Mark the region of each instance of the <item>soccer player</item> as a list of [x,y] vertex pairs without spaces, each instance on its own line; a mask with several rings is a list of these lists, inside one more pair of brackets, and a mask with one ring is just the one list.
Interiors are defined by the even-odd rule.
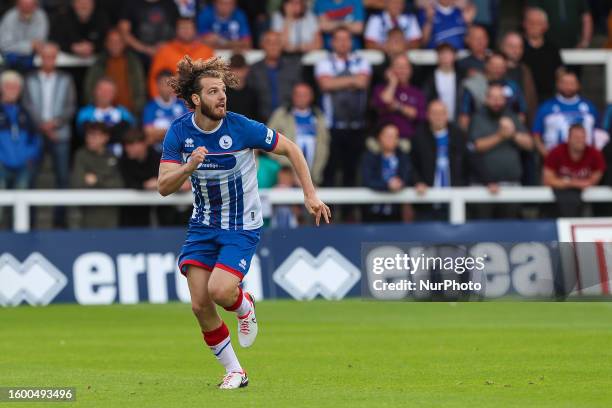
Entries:
[[194,208],[188,229],[187,238],[179,257],[179,268],[187,279],[192,301],[192,308],[203,333],[204,340],[227,372],[219,386],[222,390],[248,386],[248,379],[233,350],[228,329],[217,312],[216,305],[236,313],[238,320],[238,338],[241,346],[248,347],[253,344],[258,331],[253,298],[249,293],[243,293],[240,284],[248,270],[260,238],[260,230],[263,224],[261,206],[258,192],[256,164],[253,149],[260,149],[286,156],[291,163],[302,185],[306,209],[315,217],[317,226],[322,218],[329,224],[331,216],[330,208],[317,197],[304,156],[297,146],[276,131],[236,113],[226,111],[226,87],[235,87],[238,81],[225,62],[218,58],[192,61],[187,55],[178,63],[178,73],[170,82],[177,95],[186,101],[193,110],[174,121],[165,136],[158,180],[158,191],[164,196],[177,192],[186,180],[190,178],[194,199]]

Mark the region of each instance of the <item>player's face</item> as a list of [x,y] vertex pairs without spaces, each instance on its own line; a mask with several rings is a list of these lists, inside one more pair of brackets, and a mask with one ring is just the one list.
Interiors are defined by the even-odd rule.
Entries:
[[200,99],[200,111],[202,115],[214,120],[220,120],[226,116],[226,103],[227,99],[226,94],[226,88],[224,82],[218,78],[201,78],[202,89]]

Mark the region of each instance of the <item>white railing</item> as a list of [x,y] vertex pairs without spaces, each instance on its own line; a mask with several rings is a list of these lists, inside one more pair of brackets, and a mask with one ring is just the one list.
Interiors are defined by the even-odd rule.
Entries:
[[[545,203],[555,201],[552,189],[545,187],[502,187],[497,194],[493,194],[483,187],[457,187],[459,188],[430,189],[423,195],[419,195],[414,188],[408,188],[396,193],[376,192],[366,188],[319,188],[319,197],[328,204],[409,203],[413,204],[444,203],[449,204],[449,221],[453,224],[463,224],[466,220],[466,204],[475,203]],[[0,191],[0,206],[8,206],[13,208],[13,229],[17,232],[27,232],[31,229],[30,208],[40,206],[82,206],[183,205],[192,203],[192,193],[178,193],[164,198],[155,192],[146,192],[131,190],[32,190],[10,191]],[[259,191],[262,201],[270,205],[303,204],[303,195],[301,189],[270,189]],[[585,202],[612,202],[612,187],[593,187],[584,191],[582,197]]]
[[[562,52],[562,58],[564,63],[570,65],[605,65],[605,94],[607,103],[612,103],[612,50],[600,49],[564,49]],[[411,50],[408,54],[413,64],[420,65],[432,65],[436,63],[437,56],[434,50]],[[94,58],[81,58],[74,55],[63,53],[58,56],[58,65],[62,67],[83,67],[93,64]],[[302,58],[302,62],[306,65],[312,65],[327,55],[326,51],[322,50],[318,50],[305,54]],[[382,52],[375,50],[362,50],[358,51],[372,64],[381,64],[384,58]],[[263,51],[259,50],[253,50],[245,53],[245,57],[248,63],[252,64],[262,59],[264,55]],[[231,56],[231,51],[224,51],[220,50],[215,53],[221,56],[227,57]],[[37,56],[35,60],[35,64],[40,65],[40,60]],[[462,56],[467,53],[463,51],[458,55]]]

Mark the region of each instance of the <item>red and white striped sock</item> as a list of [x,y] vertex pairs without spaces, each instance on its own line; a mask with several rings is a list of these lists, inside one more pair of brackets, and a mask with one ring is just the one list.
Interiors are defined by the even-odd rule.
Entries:
[[232,346],[229,332],[227,327],[223,321],[221,326],[214,330],[207,332],[203,332],[204,340],[220,363],[224,366],[226,372],[239,372],[243,371],[241,366],[235,353]]
[[234,304],[230,306],[225,308],[225,310],[235,312],[239,318],[244,318],[248,314],[252,307],[252,304],[248,298],[244,294],[244,293],[240,287],[238,287],[239,291],[238,296]]

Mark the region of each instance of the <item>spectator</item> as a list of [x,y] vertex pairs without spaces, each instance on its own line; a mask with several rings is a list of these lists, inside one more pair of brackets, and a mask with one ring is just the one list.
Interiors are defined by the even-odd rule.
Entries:
[[110,19],[102,9],[96,6],[95,0],[72,0],[70,7],[53,19],[50,36],[53,41],[57,42],[62,51],[67,53],[71,53],[83,58],[90,57],[102,51],[106,34],[111,26]]
[[391,61],[396,57],[400,55],[405,54],[408,48],[407,42],[400,28],[393,28],[388,33],[387,40],[384,45],[383,52],[384,50],[384,59],[382,63],[378,64],[373,67],[372,84],[378,84],[384,82],[386,79],[386,73],[391,65]]
[[502,53],[506,57],[507,67],[506,77],[519,85],[524,94],[527,110],[527,122],[532,123],[538,103],[534,80],[530,68],[522,62],[524,51],[524,47],[523,38],[516,32],[511,31],[505,34],[502,39],[500,48]]
[[463,10],[456,6],[456,0],[438,0],[435,4],[431,4],[426,7],[424,13],[421,26],[423,35],[422,42],[425,47],[432,49],[441,43],[448,43],[457,49],[464,49],[464,37],[466,33],[468,25],[472,23],[476,10],[472,7],[467,7]]
[[[500,185],[509,186],[518,186],[522,177],[522,169],[520,151],[524,150],[529,151],[533,149],[533,140],[523,123],[519,119],[516,113],[509,109],[508,110],[504,87],[499,84],[493,84],[487,89],[485,105],[481,110],[476,113],[470,124],[469,137],[478,155],[482,172],[482,181],[487,184],[491,192],[495,193]],[[484,205],[479,208],[479,214],[481,218],[518,218],[520,207],[505,203],[501,205]]]
[[574,124],[582,124],[587,134],[587,142],[590,146],[595,144],[595,128],[599,120],[599,114],[593,103],[589,100],[580,96],[580,84],[575,73],[570,71],[560,70],[557,76],[557,85],[558,95],[544,102],[538,109],[534,123],[533,130],[538,151],[544,157],[556,146],[567,141],[569,128]]
[[214,56],[214,51],[209,47],[197,40],[196,33],[195,23],[192,19],[186,18],[178,18],[176,25],[176,35],[174,39],[162,45],[154,55],[149,72],[148,86],[151,97],[156,97],[160,94],[157,85],[157,79],[160,72],[166,70],[176,73],[176,67],[178,63],[184,55],[189,55],[193,60],[210,58]]
[[151,59],[163,42],[171,40],[174,34],[177,19],[179,15],[177,7],[173,0],[131,0],[126,1],[118,27],[127,45],[140,54],[147,63]]
[[[378,134],[378,143],[374,143],[365,153],[361,162],[361,173],[364,186],[379,191],[397,192],[412,184],[412,171],[410,157],[404,147],[401,146],[399,130],[395,125],[389,124],[382,128]],[[412,213],[410,205],[376,204],[370,206],[364,217],[366,222],[396,222],[402,220],[406,222],[412,221]]]
[[52,157],[56,188],[67,188],[69,184],[69,170],[72,129],[72,123],[76,109],[76,90],[72,77],[68,74],[57,70],[56,63],[59,47],[53,43],[47,43],[40,48],[41,66],[39,70],[28,75],[25,80],[24,99],[24,106],[26,107],[45,143],[45,150]]
[[231,56],[230,61],[230,68],[239,80],[237,87],[226,89],[227,100],[226,102],[228,110],[253,118],[258,116],[258,95],[251,87],[247,86],[247,78],[249,71],[249,67],[244,56],[238,53]]
[[470,180],[470,157],[466,142],[467,137],[461,129],[450,123],[447,108],[441,100],[434,100],[429,104],[427,112],[427,123],[419,129],[412,141],[411,157],[413,168],[413,174],[416,190],[423,195],[429,187],[437,187],[464,186],[468,185]]
[[398,28],[401,30],[407,42],[408,48],[417,48],[420,44],[422,35],[416,15],[405,13],[405,0],[386,0],[385,5],[385,10],[380,14],[373,15],[368,19],[365,31],[366,48],[377,49],[382,50],[387,39],[388,33],[391,29]]
[[471,116],[476,112],[485,104],[487,89],[490,83],[494,82],[502,84],[508,106],[513,112],[517,114],[520,120],[525,124],[527,107],[523,93],[519,85],[514,81],[506,78],[507,68],[507,64],[505,58],[500,54],[492,54],[487,59],[484,74],[477,73],[463,81],[459,121],[460,126],[464,129],[468,129]]
[[[426,126],[421,126],[411,142],[412,147],[410,152],[413,168],[413,177],[417,194],[424,195],[430,187],[439,188],[456,187],[469,185],[470,181],[477,178],[478,174],[471,176],[470,171],[475,172],[475,169],[471,168],[472,155],[468,150],[466,141],[467,137],[461,129],[450,123],[447,108],[441,100],[433,100],[428,106]],[[440,204],[419,206],[418,218],[429,220],[448,220],[448,206]]]
[[283,0],[280,11],[275,12],[272,17],[271,27],[272,31],[280,32],[284,51],[290,53],[304,53],[321,48],[322,44],[321,34],[319,30],[317,18],[308,8],[305,0]]
[[543,10],[535,8],[528,8],[525,13],[523,24],[525,35],[525,46],[523,58],[525,65],[531,69],[536,89],[537,99],[540,103],[554,96],[555,92],[555,75],[558,69],[563,65],[562,62],[559,48],[544,36],[548,29],[548,19],[546,14]]
[[340,28],[335,31],[332,42],[333,54],[317,63],[315,67],[315,75],[320,89],[323,93],[323,105],[331,135],[330,150],[330,155],[333,159],[328,161],[324,174],[324,185],[334,185],[337,170],[342,171],[342,186],[349,187],[355,185],[354,159],[361,155],[363,148],[363,130],[365,126],[364,116],[367,108],[367,94],[371,73],[370,64],[360,56],[351,52],[351,34],[348,29]]
[[6,65],[16,69],[27,70],[33,67],[33,55],[38,52],[43,43],[47,38],[49,27],[48,19],[46,13],[39,6],[37,0],[17,0],[16,5],[4,14],[0,22],[0,51]]
[[0,75],[0,190],[11,189],[27,189],[31,187],[34,176],[35,165],[40,155],[41,147],[41,141],[35,130],[35,125],[27,111],[19,102],[23,86],[23,78],[15,71],[7,70]]
[[110,141],[105,142],[116,156],[121,156],[122,151],[121,144],[122,137],[126,130],[135,124],[135,120],[131,113],[123,106],[113,104],[117,92],[116,85],[113,80],[107,77],[103,77],[97,81],[94,91],[93,103],[83,107],[78,111],[76,123],[79,131],[84,131],[86,123],[101,123],[108,127],[108,132],[110,132]]
[[315,184],[321,184],[323,177],[323,171],[328,160],[329,152],[329,134],[323,113],[314,105],[314,97],[312,88],[307,83],[299,83],[294,87],[291,106],[279,107],[273,114],[267,126],[277,130],[300,147],[305,157],[311,172],[311,176]]
[[[272,228],[280,228],[285,229],[298,227],[299,223],[298,218],[301,211],[300,207],[293,205],[280,205],[273,208],[270,224]],[[277,182],[274,187],[278,189],[284,189],[297,187],[296,178],[293,169],[289,166],[282,166],[278,172],[277,177]]]
[[442,43],[436,47],[438,64],[432,75],[424,84],[424,92],[428,103],[438,99],[445,105],[447,113],[452,123],[456,120],[460,103],[461,77],[455,68],[456,56],[456,51],[450,44]]
[[399,55],[393,60],[390,68],[387,72],[387,80],[385,84],[381,84],[375,87],[372,96],[373,104],[378,111],[379,115],[379,125],[392,123],[399,129],[401,138],[411,138],[414,134],[419,123],[425,119],[426,102],[423,93],[417,88],[409,84],[412,73],[412,67],[408,58],[406,55]]
[[273,111],[280,106],[290,103],[292,90],[295,84],[301,80],[302,72],[302,66],[291,63],[282,56],[282,44],[280,34],[272,31],[268,31],[262,37],[262,42],[261,46],[265,54],[264,59],[252,65],[247,78],[247,86],[255,90],[258,96],[258,103],[259,107],[258,120],[267,121]]
[[159,95],[148,102],[144,109],[142,121],[144,134],[146,137],[147,144],[151,146],[158,151],[161,151],[163,139],[172,122],[176,119],[188,112],[184,102],[176,97],[172,89],[167,81],[174,75],[169,71],[162,71],[158,74],[157,81],[157,87],[159,91]]
[[248,24],[247,18],[243,11],[236,6],[236,0],[214,0],[212,5],[208,6],[199,13],[197,20],[197,26],[198,32],[202,37],[202,41],[209,46],[215,49],[219,49],[246,50],[252,47],[251,33]]
[[326,49],[331,50],[331,40],[332,34],[337,28],[342,27],[348,28],[352,35],[352,49],[363,49],[361,39],[364,28],[364,22],[365,18],[363,2],[360,0],[315,0],[314,5],[314,11],[318,18],[320,30],[323,32],[324,45]]
[[587,132],[581,124],[575,124],[570,127],[567,143],[561,143],[549,152],[544,163],[543,184],[552,187],[555,191],[559,217],[577,217],[582,215],[583,205],[581,198],[581,193],[583,189],[593,186],[598,185],[606,168],[606,164],[602,155],[596,148],[587,145],[586,140]]
[[527,0],[528,7],[536,7],[542,9],[547,14],[550,25],[550,30],[547,34],[550,40],[554,42],[557,47],[564,48],[585,48],[589,47],[593,34],[593,21],[590,11],[589,2],[585,0],[566,0],[562,1],[554,0]]
[[[89,123],[85,128],[85,146],[76,151],[72,176],[72,188],[98,189],[119,188],[123,187],[117,159],[108,152],[107,147],[110,137],[110,130],[102,123]],[[118,208],[110,206],[88,206],[80,208],[76,207],[71,213],[69,224],[74,228],[116,228],[118,224]]]
[[[119,168],[124,186],[131,189],[153,191],[157,191],[157,179],[161,154],[152,147],[148,145],[144,134],[138,130],[132,129],[126,133],[123,139],[123,147],[125,153],[119,161]],[[121,208],[121,226],[140,226],[144,227],[150,225],[151,210],[151,206],[130,206]]]
[[459,60],[458,67],[461,77],[468,77],[477,72],[483,73],[484,71],[486,59],[490,54],[489,45],[489,37],[486,30],[482,26],[473,25],[468,30],[465,41],[469,51],[469,55]]
[[124,106],[131,112],[138,114],[142,109],[146,100],[146,85],[143,67],[141,62],[137,55],[131,51],[126,49],[126,45],[118,30],[111,30],[106,34],[105,49],[88,69],[86,73],[83,88],[85,103],[92,104],[94,97],[94,89],[98,81],[104,77],[111,78],[117,86],[114,103]]

